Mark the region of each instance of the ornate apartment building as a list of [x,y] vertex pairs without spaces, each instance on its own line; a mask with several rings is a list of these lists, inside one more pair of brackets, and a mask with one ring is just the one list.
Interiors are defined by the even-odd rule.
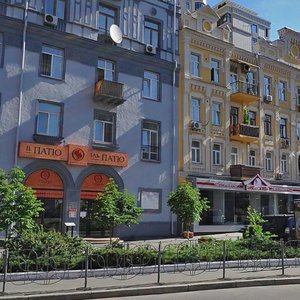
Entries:
[[109,178],[114,178],[120,189],[126,189],[137,197],[140,206],[145,210],[138,226],[119,228],[115,232],[120,237],[163,236],[172,235],[174,219],[167,205],[168,194],[177,186],[177,139],[178,67],[178,28],[180,13],[179,7],[169,0],[124,0],[120,1],[106,0],[1,0],[0,5],[0,152],[0,167],[7,170],[15,166],[21,166],[26,172],[25,184],[36,190],[36,196],[44,202],[45,211],[40,219],[44,226],[64,231],[66,223],[75,223],[75,235],[92,236],[97,233],[97,228],[89,216],[94,207],[93,200],[104,188]]
[[246,220],[246,209],[250,205],[265,214],[289,213],[293,211],[294,200],[300,197],[300,108],[300,33],[287,28],[279,30],[279,39],[274,41],[270,40],[270,22],[262,19],[254,12],[231,1],[223,1],[211,8],[206,1],[181,1],[182,13],[180,40],[181,66],[179,100],[179,181],[189,180],[199,189],[202,195],[207,197],[211,204],[210,210],[204,217],[200,224],[195,224],[194,230],[203,232],[237,230]]

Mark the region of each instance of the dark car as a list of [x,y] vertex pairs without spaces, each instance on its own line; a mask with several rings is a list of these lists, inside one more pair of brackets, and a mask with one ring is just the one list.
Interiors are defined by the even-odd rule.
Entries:
[[263,225],[263,230],[271,232],[273,234],[277,235],[277,238],[287,240],[291,240],[295,239],[295,220],[294,215],[290,214],[286,214],[282,215],[266,215],[262,217],[267,221]]

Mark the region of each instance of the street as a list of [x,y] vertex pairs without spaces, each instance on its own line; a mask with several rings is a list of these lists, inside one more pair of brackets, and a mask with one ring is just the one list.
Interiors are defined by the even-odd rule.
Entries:
[[149,295],[133,297],[115,298],[109,298],[112,300],[127,300],[131,299],[138,300],[148,300],[155,299],[174,300],[178,299],[191,300],[197,299],[222,300],[241,300],[239,299],[248,300],[290,300],[294,300],[299,299],[300,291],[300,285],[285,285],[283,286],[273,286],[253,287],[245,288],[223,289],[203,291],[190,292],[186,293],[166,294],[158,295]]

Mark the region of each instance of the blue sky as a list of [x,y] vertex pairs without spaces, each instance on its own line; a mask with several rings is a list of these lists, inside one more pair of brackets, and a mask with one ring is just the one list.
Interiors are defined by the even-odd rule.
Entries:
[[[277,30],[283,27],[288,27],[300,32],[300,0],[231,0],[234,2],[250,9],[258,13],[259,16],[271,22],[271,39],[274,40],[278,38]],[[211,6],[221,2],[221,0],[207,0],[207,4]]]

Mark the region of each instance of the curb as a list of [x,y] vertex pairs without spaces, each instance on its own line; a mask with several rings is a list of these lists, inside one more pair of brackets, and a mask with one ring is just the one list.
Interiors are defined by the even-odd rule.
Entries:
[[144,287],[139,286],[135,287],[106,290],[91,289],[83,290],[84,291],[73,290],[61,292],[57,292],[44,294],[18,295],[8,296],[10,295],[1,295],[0,299],[13,300],[26,300],[30,299],[51,300],[78,300],[102,298],[117,298],[135,296],[150,295],[159,294],[176,293],[196,291],[220,289],[237,288],[248,287],[281,285],[300,284],[300,277],[294,277],[292,278],[288,277],[286,278],[251,279],[243,280],[235,280],[194,283],[190,284],[182,284],[156,285]]

